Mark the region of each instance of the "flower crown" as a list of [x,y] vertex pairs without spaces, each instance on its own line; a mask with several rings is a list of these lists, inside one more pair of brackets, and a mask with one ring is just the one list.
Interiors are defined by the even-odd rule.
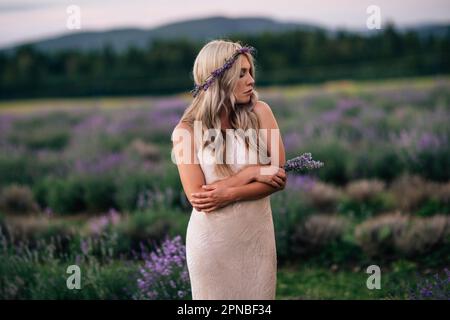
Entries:
[[195,85],[191,92],[194,98],[199,94],[200,90],[206,91],[211,85],[215,79],[221,77],[225,72],[227,70],[232,66],[237,59],[240,54],[245,53],[249,53],[253,55],[256,53],[256,48],[249,46],[244,46],[243,48],[237,49],[233,55],[228,59],[225,62],[223,66],[213,71],[204,82],[200,85]]

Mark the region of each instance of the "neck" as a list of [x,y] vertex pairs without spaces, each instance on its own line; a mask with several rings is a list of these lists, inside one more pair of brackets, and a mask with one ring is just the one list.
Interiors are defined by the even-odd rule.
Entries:
[[222,130],[226,129],[230,129],[232,128],[229,120],[229,115],[228,111],[224,108],[223,107],[220,113],[221,127]]

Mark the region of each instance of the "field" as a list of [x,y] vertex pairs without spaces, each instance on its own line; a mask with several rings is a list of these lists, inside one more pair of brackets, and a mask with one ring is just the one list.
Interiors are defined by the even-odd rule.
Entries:
[[[267,87],[259,90],[260,98],[269,104],[277,118],[289,159],[305,152],[311,152],[314,159],[325,162],[324,167],[307,175],[289,176],[286,189],[271,196],[279,265],[277,299],[449,299],[450,293],[450,215],[450,77],[435,77],[363,82],[342,81],[306,86]],[[176,167],[171,161],[170,134],[190,100],[188,94],[171,96],[71,99],[48,99],[0,101],[0,299],[184,299],[190,297],[188,273],[185,266],[184,239],[191,209],[183,194]],[[82,269],[81,290],[69,290],[66,285],[68,265],[78,265]],[[375,264],[381,269],[381,289],[368,290],[366,268]]]

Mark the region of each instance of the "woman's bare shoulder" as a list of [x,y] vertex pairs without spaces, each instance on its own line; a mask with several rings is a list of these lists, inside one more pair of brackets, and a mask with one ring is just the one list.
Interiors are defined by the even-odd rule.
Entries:
[[185,137],[183,138],[184,140],[187,136],[191,141],[192,142],[194,140],[192,127],[187,123],[185,122],[179,122],[175,127],[172,132],[171,136],[171,140],[172,140],[174,144],[176,144],[180,141],[180,137]]
[[174,130],[179,129],[181,129],[192,130],[191,126],[186,122],[177,122],[179,123],[175,126]]
[[192,127],[187,123],[185,122],[179,122],[174,128],[172,134],[173,135],[175,133],[181,134],[180,133],[188,131],[190,133],[194,132],[193,131]]
[[274,116],[271,107],[265,102],[261,100],[258,100],[255,105],[253,109],[253,110],[258,116],[261,120],[270,120],[274,118]]
[[253,108],[253,111],[258,114],[264,115],[265,114],[272,114],[272,110],[268,103],[264,102],[266,101],[258,100],[255,104]]

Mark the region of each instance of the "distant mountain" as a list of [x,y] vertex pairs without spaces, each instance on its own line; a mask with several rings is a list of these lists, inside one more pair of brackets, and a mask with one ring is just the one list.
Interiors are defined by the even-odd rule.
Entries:
[[66,49],[94,50],[109,45],[116,50],[121,51],[131,46],[141,48],[146,47],[154,40],[160,38],[166,39],[183,38],[195,40],[203,40],[221,37],[225,37],[231,34],[241,33],[250,34],[258,34],[264,32],[280,32],[298,29],[309,30],[316,30],[320,27],[299,23],[281,22],[266,18],[253,17],[231,18],[217,16],[201,19],[189,20],[168,24],[151,29],[140,29],[136,28],[118,29],[100,32],[94,31],[84,31],[50,38],[34,42],[28,43],[43,51],[52,51]]
[[[193,40],[207,40],[226,37],[230,35],[239,33],[252,35],[267,32],[274,33],[295,30],[321,30],[331,35],[335,34],[339,30],[332,30],[309,24],[290,22],[283,22],[263,17],[253,17],[231,18],[219,16],[182,21],[150,29],[128,28],[105,31],[85,31],[73,33],[27,43],[42,51],[54,51],[68,49],[77,49],[86,51],[100,49],[107,45],[118,51],[122,51],[131,46],[139,48],[148,47],[156,39],[168,39],[183,38]],[[431,35],[449,37],[450,33],[450,25],[427,24],[407,27],[396,27],[400,32],[413,31],[418,32],[419,36],[424,37]],[[372,31],[364,30],[346,30],[369,35],[379,31]],[[2,50],[9,51],[13,50],[16,46]]]

